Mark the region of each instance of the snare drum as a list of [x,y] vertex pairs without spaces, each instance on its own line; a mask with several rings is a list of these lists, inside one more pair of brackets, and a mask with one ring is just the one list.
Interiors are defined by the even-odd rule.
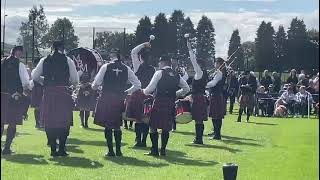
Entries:
[[182,124],[186,124],[192,121],[191,109],[191,105],[190,101],[184,101],[178,100],[176,103],[176,123]]

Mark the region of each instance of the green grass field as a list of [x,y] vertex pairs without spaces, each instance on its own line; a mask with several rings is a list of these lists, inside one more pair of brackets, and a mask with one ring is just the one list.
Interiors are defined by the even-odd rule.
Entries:
[[[82,180],[131,179],[193,179],[203,179],[218,180],[223,179],[222,169],[223,163],[232,162],[238,164],[238,180],[312,180],[319,179],[319,119],[302,119],[298,118],[290,119],[264,118],[253,117],[250,122],[235,123],[236,115],[227,115],[223,124],[223,141],[208,140],[208,135],[204,137],[205,146],[195,146],[191,144],[194,136],[194,124],[178,125],[176,132],[170,134],[167,157],[156,158],[143,155],[150,149],[133,149],[134,139],[134,132],[130,130],[123,130],[123,149],[124,157],[105,158],[106,147],[102,128],[92,125],[92,118],[90,118],[90,129],[80,129],[78,114],[75,114],[75,125],[71,130],[67,146],[70,156],[66,158],[50,158],[49,149],[46,145],[46,137],[44,132],[34,128],[34,117],[31,109],[29,113],[29,118],[23,125],[18,128],[18,134],[12,145],[17,154],[10,156],[1,156],[1,180],[61,180]],[[205,134],[209,133],[212,127],[211,120],[205,123]],[[150,146],[150,139],[147,144]]]

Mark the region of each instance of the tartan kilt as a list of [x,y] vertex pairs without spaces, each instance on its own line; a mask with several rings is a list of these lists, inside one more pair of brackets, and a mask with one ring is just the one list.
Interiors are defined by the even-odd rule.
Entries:
[[252,109],[254,108],[255,102],[254,95],[252,94],[242,94],[239,99],[239,103],[241,108],[247,108]]
[[209,117],[211,117],[213,119],[223,119],[226,111],[225,100],[225,99],[222,93],[220,94],[215,94],[210,96],[210,106]]
[[200,122],[207,121],[208,117],[208,101],[206,96],[202,95],[192,95],[192,100],[191,109],[192,119],[196,121],[196,122]]
[[136,91],[129,96],[127,97],[126,102],[126,116],[129,118],[133,118],[138,123],[142,123],[142,119],[144,114],[144,100],[148,97],[140,90],[138,91]]
[[31,93],[31,107],[35,108],[39,108],[42,100],[43,92],[43,87],[41,86],[34,86]]
[[71,128],[69,127],[73,125],[73,109],[74,103],[71,94],[70,89],[69,91],[67,87],[61,86],[55,86],[51,87],[44,87],[43,96],[41,105],[40,117],[41,121],[43,121],[45,129],[46,128]]
[[175,100],[171,98],[168,98],[156,97],[154,100],[150,115],[150,127],[154,129],[160,129],[164,130],[169,131],[172,129],[174,120],[175,120]]
[[11,96],[10,94],[1,92],[1,125],[9,124],[16,125],[22,125],[23,123],[23,118],[26,114],[28,110],[30,103],[30,98],[29,100],[27,96],[22,95],[20,99],[18,100],[14,100]]
[[122,124],[122,113],[124,110],[124,98],[121,94],[109,93],[103,93],[99,98],[97,102],[97,107],[96,105],[94,120],[94,124],[104,127],[112,128],[115,129],[119,129]]
[[76,109],[88,111],[93,111],[95,110],[96,102],[96,96],[94,92],[95,91],[90,90],[88,95],[86,96],[82,93],[85,91],[80,91],[76,99],[75,105],[76,103]]

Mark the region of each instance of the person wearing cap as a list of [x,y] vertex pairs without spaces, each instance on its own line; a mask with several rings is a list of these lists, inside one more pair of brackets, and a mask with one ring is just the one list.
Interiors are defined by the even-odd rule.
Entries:
[[[136,142],[135,147],[146,147],[146,142],[149,131],[149,124],[143,123],[142,119],[144,114],[143,110],[144,108],[144,101],[149,96],[145,96],[141,90],[135,92],[129,96],[126,105],[126,114],[128,118],[135,118],[135,124]],[[151,46],[150,42],[145,42],[135,47],[131,52],[131,56],[133,67],[133,71],[140,81],[141,83],[141,88],[146,88],[150,82],[152,77],[155,72],[155,68],[150,64],[150,50]]]
[[[120,57],[120,49],[112,49],[110,54],[110,58],[111,62],[103,65],[100,69],[94,80],[92,84],[92,89],[97,90],[102,85],[102,92],[97,102],[94,119],[94,124],[104,127],[106,131],[104,131],[108,149],[108,153],[104,154],[107,156],[122,156],[121,147],[122,132],[120,128],[122,121],[122,113],[124,110],[124,98],[126,95],[126,93],[131,94],[140,89],[141,87],[141,83],[137,77],[131,69],[123,63]],[[114,137],[116,145],[116,153],[114,153],[113,146],[112,137],[113,131],[114,129]],[[129,81],[133,86],[126,90],[127,81]]]
[[150,116],[150,137],[152,144],[151,151],[147,155],[155,156],[159,156],[158,144],[158,140],[159,136],[157,129],[162,129],[161,138],[161,144],[160,155],[165,156],[166,154],[166,148],[168,141],[169,137],[169,133],[172,129],[172,127],[175,115],[175,103],[176,97],[182,97],[190,91],[190,88],[185,80],[171,68],[171,60],[169,56],[163,55],[159,61],[159,70],[156,71],[147,87],[143,90],[144,94],[148,95],[154,93],[154,100]]
[[255,103],[254,95],[256,92],[258,86],[257,83],[256,77],[253,76],[249,71],[245,71],[244,74],[244,76],[240,79],[239,83],[240,85],[241,95],[239,99],[239,103],[240,105],[238,118],[237,122],[241,122],[241,118],[242,114],[246,108],[247,118],[247,122],[249,122],[249,119],[253,112],[253,110]]
[[203,144],[203,139],[204,125],[203,121],[206,121],[208,118],[208,102],[207,98],[205,94],[206,85],[208,81],[208,76],[207,72],[204,68],[199,65],[199,61],[198,61],[189,41],[187,41],[187,45],[189,52],[191,62],[194,69],[195,73],[192,83],[192,88],[191,95],[192,99],[191,106],[191,110],[192,118],[195,122],[195,130],[196,136],[193,141],[194,144]]
[[219,140],[221,140],[221,134],[222,120],[224,117],[226,113],[226,109],[224,93],[224,87],[226,80],[226,75],[227,75],[225,63],[224,59],[220,58],[217,58],[214,65],[216,70],[212,80],[207,83],[206,88],[209,89],[210,95],[210,108],[209,115],[212,119],[214,133],[212,139]]
[[[62,41],[55,41],[52,46],[53,53],[41,59],[34,70],[33,70],[31,75],[33,80],[39,82],[43,81],[44,86],[42,102],[41,103],[41,118],[43,121],[51,151],[50,155],[54,157],[59,156],[68,156],[65,146],[70,129],[73,122],[73,108],[74,104],[69,87],[71,85],[76,86],[79,82],[79,78],[74,61],[68,57],[63,53],[64,49],[64,45]],[[56,140],[59,140],[59,149],[57,153],[57,146]]]
[[11,149],[11,145],[16,133],[16,125],[23,125],[23,117],[25,112],[29,105],[25,103],[25,96],[31,89],[29,79],[30,77],[27,71],[26,66],[19,60],[22,56],[23,52],[23,46],[15,46],[11,51],[11,55],[1,60],[1,139],[3,134],[5,125],[8,125],[7,130],[6,142],[2,151],[2,155],[9,155],[13,153]]

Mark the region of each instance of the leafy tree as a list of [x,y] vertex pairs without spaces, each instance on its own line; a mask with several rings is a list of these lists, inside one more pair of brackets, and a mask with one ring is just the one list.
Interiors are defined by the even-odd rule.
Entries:
[[212,22],[208,17],[204,16],[203,16],[202,17],[198,24],[197,29],[197,36],[196,34],[197,42],[197,57],[200,62],[201,63],[206,67],[211,68],[213,67],[213,63],[215,56],[215,30],[213,26]]
[[140,44],[149,40],[149,37],[152,33],[152,24],[150,19],[147,15],[139,20],[137,28],[135,33],[136,39],[136,43],[139,44]]
[[243,42],[241,46],[242,47],[245,59],[245,64],[246,69],[250,70],[254,70],[254,69],[256,65],[255,54],[255,43],[251,41],[245,41],[247,42]]
[[161,56],[163,54],[167,54],[169,49],[168,48],[168,22],[166,18],[164,13],[161,13],[157,15],[155,19],[153,32],[156,37],[156,38],[152,43],[152,48],[153,54],[156,58]]
[[287,35],[285,31],[283,26],[279,26],[277,33],[276,31],[275,40],[275,47],[276,63],[277,69],[280,73],[281,72],[285,69],[282,68],[288,69],[290,68],[286,65],[289,63],[288,60],[288,44]]
[[257,31],[257,36],[255,40],[256,52],[255,50],[256,68],[261,73],[264,69],[273,70],[276,68],[275,63],[275,47],[274,36],[275,32],[272,26],[271,22],[266,23],[263,21],[260,25]]
[[45,47],[50,48],[54,40],[60,40],[64,41],[64,43],[66,51],[68,51],[77,47],[78,47],[78,43],[79,39],[77,35],[75,35],[75,32],[74,27],[72,23],[69,19],[65,18],[62,19],[58,18],[53,24],[50,28],[48,33],[43,37],[42,41]]
[[[42,39],[44,36],[48,31],[49,27],[44,10],[43,6],[41,4],[40,7],[33,6],[33,8],[29,11],[28,20],[27,22],[23,22],[21,23],[20,32],[20,36],[17,40],[18,43],[23,45],[26,52],[27,50],[28,54],[31,54],[34,49],[35,56],[40,56],[40,53],[39,48],[41,48],[45,47],[43,43],[42,44]],[[33,44],[33,25],[34,27],[34,47],[32,46]]]
[[[234,69],[238,69],[243,70],[244,68],[244,54],[243,50],[241,46],[241,39],[239,35],[239,30],[237,29],[235,30],[234,30],[231,36],[229,43],[228,56],[230,59],[230,62],[234,60],[234,62],[232,66]],[[233,53],[233,56],[230,58],[230,57]],[[233,59],[236,58],[235,60]]]

